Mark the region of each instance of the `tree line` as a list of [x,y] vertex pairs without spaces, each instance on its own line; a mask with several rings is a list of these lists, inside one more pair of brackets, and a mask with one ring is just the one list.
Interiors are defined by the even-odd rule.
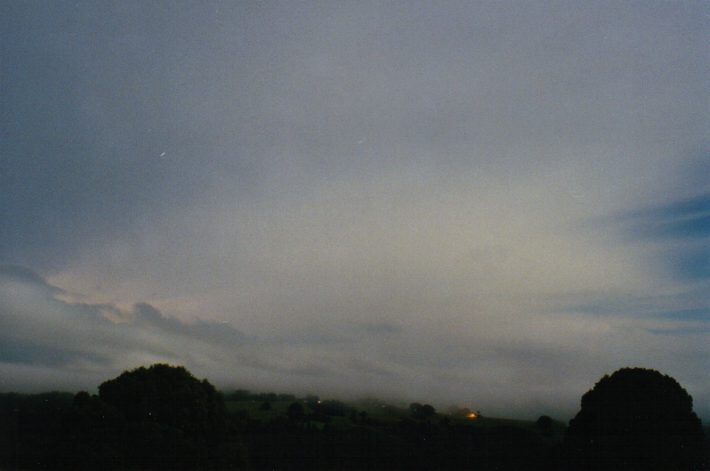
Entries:
[[709,469],[706,438],[700,421],[692,409],[692,398],[675,380],[653,370],[626,368],[604,377],[582,398],[580,411],[566,428],[546,415],[528,424],[484,418],[477,414],[440,414],[429,404],[413,403],[401,410],[382,404],[370,410],[335,400],[323,400],[313,395],[300,398],[290,394],[256,393],[240,390],[222,394],[206,380],[199,380],[183,367],[158,364],[129,371],[100,385],[96,396],[88,393],[0,394],[0,468],[7,470],[67,469],[148,470],[489,470],[654,470],[673,471]]

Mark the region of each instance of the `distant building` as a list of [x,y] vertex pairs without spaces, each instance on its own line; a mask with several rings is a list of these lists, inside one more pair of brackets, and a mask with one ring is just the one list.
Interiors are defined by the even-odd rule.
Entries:
[[471,408],[454,406],[448,409],[448,414],[454,417],[465,418],[472,420],[474,420],[480,417],[480,412],[469,409]]

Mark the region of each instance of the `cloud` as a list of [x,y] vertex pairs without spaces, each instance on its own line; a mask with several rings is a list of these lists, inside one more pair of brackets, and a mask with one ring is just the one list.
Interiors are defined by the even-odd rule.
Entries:
[[691,280],[707,280],[710,276],[710,250],[708,250],[708,240],[710,240],[710,193],[701,193],[692,197],[666,203],[655,207],[643,209],[621,217],[620,223],[624,225],[633,237],[649,241],[664,248],[664,259],[677,276]]
[[11,221],[1,235],[3,258],[57,272],[90,244],[100,244],[119,230],[133,235],[216,193],[249,204],[307,194],[311,185],[333,178],[412,170],[446,175],[475,169],[479,177],[547,175],[552,172],[560,188],[597,204],[635,194],[652,183],[658,174],[668,174],[688,152],[697,151],[698,137],[704,135],[705,110],[699,97],[707,90],[701,61],[705,48],[702,7],[691,6],[670,10],[662,3],[641,12],[631,6],[525,5],[413,6],[403,3],[346,7],[207,5],[171,9],[128,2],[119,7],[84,4],[46,8],[28,4],[5,6],[4,33],[12,47],[4,48],[4,110],[12,118],[4,121],[2,185],[13,197],[1,206],[3,220]]
[[[700,330],[679,332],[688,322],[662,316],[628,315],[629,299],[592,317],[583,309],[554,312],[542,309],[559,304],[551,301],[529,303],[526,296],[505,298],[503,292],[480,293],[471,298],[450,290],[443,299],[436,285],[426,286],[416,297],[410,289],[390,294],[390,299],[369,298],[366,303],[349,306],[333,302],[329,308],[318,299],[305,303],[300,292],[279,307],[297,319],[289,320],[281,314],[258,322],[235,318],[231,322],[249,329],[245,334],[223,323],[200,320],[189,322],[167,317],[149,304],[138,304],[126,311],[109,304],[71,304],[43,294],[46,304],[35,307],[22,323],[12,316],[20,327],[26,322],[32,327],[7,329],[32,339],[16,357],[17,362],[42,368],[49,364],[41,357],[47,345],[65,353],[54,366],[75,373],[89,367],[95,384],[105,379],[106,372],[159,360],[185,364],[224,387],[257,387],[290,391],[312,391],[344,397],[374,394],[414,400],[428,398],[441,402],[474,402],[488,411],[504,415],[530,414],[533,408],[569,415],[573,413],[579,396],[597,376],[629,363],[658,367],[695,387],[696,400],[702,408],[704,380],[692,372],[702,370],[704,343]],[[50,334],[37,326],[37,315],[46,315],[41,311],[61,312]],[[35,306],[34,298],[14,298],[22,306]],[[687,338],[681,345],[677,340],[679,334]],[[333,294],[337,299],[345,295],[341,290]],[[520,399],[520,391],[526,391],[526,400]],[[81,329],[74,328],[76,322],[84,323]],[[683,358],[682,368],[674,359]],[[379,309],[374,317],[368,309]],[[356,289],[373,289],[369,284]],[[397,325],[379,319],[392,319]]]
[[106,379],[105,372],[159,359],[183,362],[222,385],[353,394],[385,394],[418,400],[472,402],[486,413],[572,413],[580,397],[603,373],[634,364],[662,369],[680,379],[707,411],[703,309],[707,306],[707,114],[702,97],[707,95],[705,5],[556,4],[460,3],[445,6],[402,2],[319,5],[207,3],[173,8],[129,2],[107,5],[3,4],[4,74],[0,185],[10,197],[0,201],[0,260],[33,269],[5,268],[2,307],[4,371],[30,385],[31,370],[47,384],[58,379],[47,367],[61,369],[77,385]]
[[[0,265],[0,358],[0,363],[5,370],[19,368],[44,370],[51,368],[72,373],[74,378],[82,378],[71,386],[85,388],[97,386],[91,381],[102,381],[107,374],[147,362],[162,361],[192,364],[223,362],[225,348],[236,355],[242,344],[249,343],[244,335],[229,325],[200,321],[189,325],[174,319],[167,318],[149,304],[139,303],[127,311],[108,304],[68,303],[56,297],[63,292],[52,286],[30,270],[13,266]],[[46,378],[37,377],[36,381],[46,384]]]
[[182,348],[173,361],[206,356],[204,343],[220,337],[220,322],[229,321],[249,340],[239,348],[240,335],[219,342],[211,361],[201,361],[201,375],[212,377],[222,385],[328,393],[340,396],[372,394],[456,403],[476,402],[480,409],[507,416],[542,410],[559,415],[572,415],[580,397],[600,376],[622,366],[639,365],[661,369],[686,384],[700,409],[705,402],[703,322],[674,318],[663,313],[702,307],[707,290],[679,279],[657,254],[661,247],[627,240],[624,224],[598,224],[591,230],[583,218],[557,217],[575,203],[543,183],[521,179],[501,193],[493,180],[471,187],[468,175],[449,178],[447,188],[427,191],[428,176],[390,173],[368,181],[323,183],[303,197],[257,209],[234,203],[190,208],[178,219],[148,229],[137,239],[118,239],[86,252],[50,282],[96,306],[136,299],[165,311],[170,321],[156,314],[155,308],[140,305],[130,310],[144,329]]

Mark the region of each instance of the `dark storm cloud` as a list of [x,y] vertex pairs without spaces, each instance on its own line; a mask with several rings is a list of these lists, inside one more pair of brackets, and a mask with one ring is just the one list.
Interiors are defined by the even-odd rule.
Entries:
[[[247,340],[243,334],[230,326],[202,321],[190,325],[163,316],[158,310],[147,304],[138,304],[129,312],[110,305],[100,305],[69,303],[56,298],[62,291],[50,285],[38,275],[25,268],[0,265],[0,364],[19,364],[33,367],[74,368],[87,374],[124,367],[130,367],[130,361],[138,362],[162,358],[169,361],[189,361],[192,352],[207,351],[207,355],[221,355],[220,348],[236,352]],[[86,387],[90,384],[76,384],[75,387]]]
[[[81,349],[72,349],[64,346],[54,347],[48,347],[40,342],[35,342],[30,338],[8,338],[4,336],[0,341],[0,363],[11,363],[37,365],[58,368],[62,368],[81,361],[87,361],[92,364],[108,366],[111,361],[108,356],[87,352]],[[17,327],[4,322],[0,324],[4,329]]]
[[34,285],[40,287],[50,295],[60,294],[62,290],[49,284],[46,280],[33,271],[27,268],[21,266],[0,264],[0,278],[7,279]]
[[226,346],[238,346],[247,339],[245,335],[234,328],[224,323],[209,322],[198,320],[190,324],[187,324],[178,320],[165,317],[161,312],[149,304],[145,303],[139,303],[134,306],[133,313],[134,317],[133,322],[156,328],[165,333],[188,338],[193,338],[202,341],[220,344]]

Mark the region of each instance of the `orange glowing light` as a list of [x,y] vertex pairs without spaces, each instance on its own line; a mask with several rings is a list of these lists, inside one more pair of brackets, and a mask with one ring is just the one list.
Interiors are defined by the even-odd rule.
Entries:
[[473,419],[477,418],[477,414],[475,412],[471,412],[467,414],[467,418],[472,419]]

